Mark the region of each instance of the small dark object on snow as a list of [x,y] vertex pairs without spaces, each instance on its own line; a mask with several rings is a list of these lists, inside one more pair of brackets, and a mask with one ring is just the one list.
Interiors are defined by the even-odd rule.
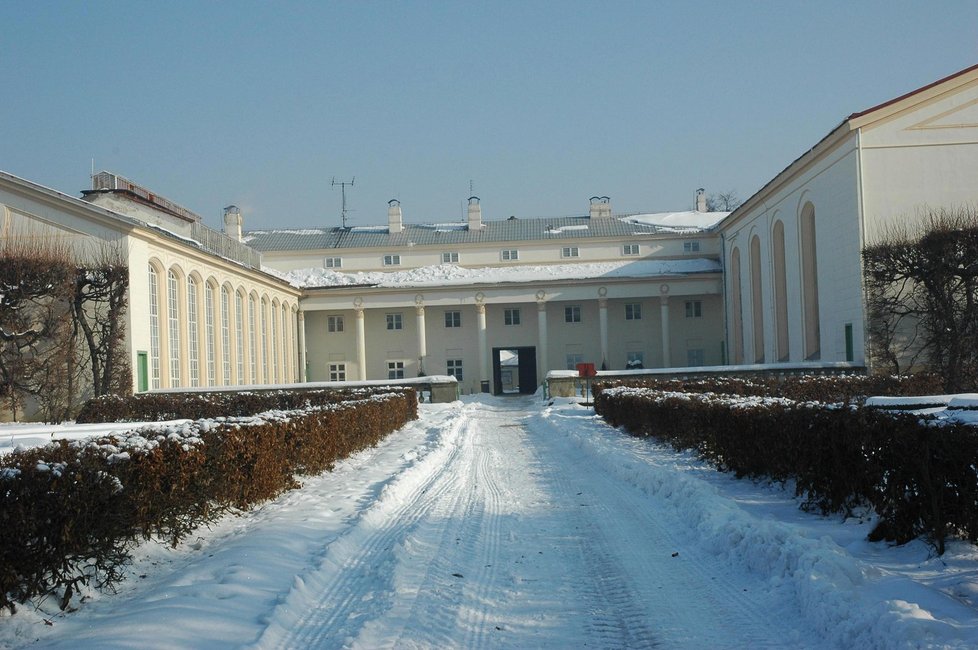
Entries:
[[675,557],[674,558],[679,556],[679,552],[673,552],[671,556],[671,557]]
[[451,575],[454,577],[458,578],[462,578],[464,577],[463,574],[459,573],[452,573]]

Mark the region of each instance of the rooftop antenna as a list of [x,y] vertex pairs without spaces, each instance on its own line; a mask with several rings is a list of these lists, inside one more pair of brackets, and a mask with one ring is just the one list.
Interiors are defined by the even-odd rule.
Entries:
[[335,187],[337,185],[341,186],[342,204],[342,209],[341,213],[342,221],[342,227],[346,230],[347,213],[348,211],[346,201],[345,188],[347,185],[354,186],[355,180],[355,176],[350,182],[343,181],[337,182],[334,176],[330,185]]

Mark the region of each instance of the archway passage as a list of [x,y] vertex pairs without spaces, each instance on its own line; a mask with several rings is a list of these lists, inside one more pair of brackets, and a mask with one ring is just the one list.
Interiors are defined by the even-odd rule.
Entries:
[[537,385],[536,352],[535,347],[516,347],[508,348],[492,348],[493,384],[493,393],[497,395],[510,394],[531,394],[536,391]]

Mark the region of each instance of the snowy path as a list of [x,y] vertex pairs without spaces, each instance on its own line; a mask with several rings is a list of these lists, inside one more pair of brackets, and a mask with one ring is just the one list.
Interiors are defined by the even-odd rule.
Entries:
[[[660,518],[641,492],[593,468],[588,456],[553,432],[528,433],[522,421],[531,414],[526,399],[467,404],[440,450],[398,478],[357,525],[344,534],[322,565],[303,578],[292,597],[279,606],[255,648],[372,647],[609,647],[782,647],[798,631],[764,615],[774,604],[758,585],[744,583],[742,573],[732,574],[714,558],[672,557],[678,546],[670,531],[683,523]],[[309,583],[317,584],[316,606],[309,608]]]
[[323,475],[304,479],[303,486],[251,512],[224,518],[175,549],[144,543],[118,595],[90,592],[79,612],[61,613],[50,603],[0,619],[0,647],[209,649],[406,648],[832,648],[978,648],[978,548],[960,541],[938,559],[922,541],[895,548],[864,541],[868,523],[817,517],[800,512],[789,491],[721,475],[690,456],[615,432],[592,413],[568,400],[548,407],[538,399],[482,397],[446,405],[424,405],[421,418]]

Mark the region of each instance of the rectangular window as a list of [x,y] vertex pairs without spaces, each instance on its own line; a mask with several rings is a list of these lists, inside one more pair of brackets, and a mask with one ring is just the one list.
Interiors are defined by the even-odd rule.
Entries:
[[346,381],[346,367],[345,363],[331,363],[328,365],[329,375],[329,381]]
[[583,354],[577,353],[569,353],[566,355],[567,369],[570,370],[577,370],[577,364],[584,362]]
[[687,349],[687,366],[692,367],[702,366],[705,365],[705,351],[702,349]]
[[563,247],[561,251],[561,258],[575,258],[579,257],[579,248],[575,246],[569,246],[567,247]]
[[198,298],[197,284],[193,277],[188,276],[186,288],[187,292],[188,362],[189,362],[190,384],[194,388],[200,386],[200,356],[199,333],[199,323],[197,306]]
[[327,257],[324,261],[324,268],[342,268],[342,259],[339,257]]
[[702,301],[685,301],[685,314],[686,318],[698,318],[702,317]]
[[684,244],[684,253],[694,253],[700,251],[700,241],[685,241]]
[[565,306],[565,323],[581,323],[581,307],[578,305]]
[[387,361],[388,375],[388,379],[400,379],[404,378],[404,361]]
[[384,266],[397,266],[401,264],[400,255],[396,254],[390,254],[384,256],[383,261]]
[[501,251],[501,259],[504,261],[515,261],[519,259],[519,251],[516,249],[505,249]]
[[504,310],[504,321],[505,325],[521,325],[521,314],[519,308],[508,308]]
[[161,353],[159,299],[159,284],[158,275],[154,267],[149,266],[149,308],[150,328],[150,365],[153,388],[161,388]]
[[626,256],[637,256],[640,252],[640,248],[638,244],[624,244],[622,250],[622,254]]
[[386,315],[387,330],[403,330],[402,313],[390,313]]
[[461,328],[461,311],[445,311],[445,328]]
[[632,351],[627,353],[626,369],[644,369],[644,353],[641,351]]
[[327,329],[329,333],[344,332],[344,318],[340,315],[332,315],[327,317]]
[[459,262],[459,252],[442,252],[442,264],[455,264]]
[[463,380],[462,359],[447,359],[447,374],[454,377],[459,381]]
[[639,320],[642,318],[641,309],[641,303],[625,303],[625,320]]

